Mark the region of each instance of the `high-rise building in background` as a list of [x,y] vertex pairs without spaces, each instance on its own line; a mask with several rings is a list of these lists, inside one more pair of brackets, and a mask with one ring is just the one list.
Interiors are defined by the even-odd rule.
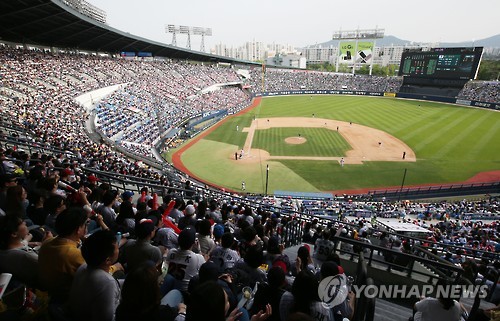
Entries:
[[212,54],[245,60],[260,62],[265,62],[269,58],[273,58],[277,55],[283,56],[292,55],[300,55],[300,51],[299,51],[289,44],[275,44],[277,43],[267,44],[254,40],[245,43],[241,46],[235,47],[226,45],[221,43],[216,45],[211,51]]

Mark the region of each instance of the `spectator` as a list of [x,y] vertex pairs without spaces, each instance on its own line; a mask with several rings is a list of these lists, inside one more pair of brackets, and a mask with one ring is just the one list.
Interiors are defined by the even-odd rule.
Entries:
[[86,263],[80,266],[75,274],[68,300],[69,314],[72,320],[95,320],[110,321],[114,320],[114,315],[120,299],[120,287],[116,279],[109,273],[112,265],[116,262],[119,253],[117,240],[113,232],[100,230],[94,233],[84,242],[81,251]]
[[245,255],[249,247],[257,246],[261,251],[263,246],[262,242],[258,236],[256,230],[253,226],[249,226],[249,224],[246,220],[242,219],[240,219],[242,226],[247,226],[242,229],[242,231],[241,235],[242,241],[239,247],[240,254],[243,258]]
[[325,229],[322,233],[321,237],[317,239],[315,243],[313,256],[315,263],[316,266],[321,266],[322,263],[326,261],[329,255],[333,250],[335,245],[330,239],[330,231],[329,229]]
[[196,224],[196,219],[194,213],[195,215],[196,210],[194,206],[195,205],[190,204],[188,205],[187,205],[184,211],[184,216],[180,217],[178,224],[179,229],[183,230],[185,228],[189,226],[193,226],[193,228]]
[[184,215],[180,209],[181,208],[185,205],[184,201],[182,199],[178,198],[176,200],[175,198],[175,203],[174,208],[170,211],[169,216],[175,223],[178,223],[179,221]]
[[137,240],[128,240],[126,244],[123,246],[119,261],[123,264],[127,273],[131,272],[142,264],[147,261],[152,261],[158,268],[162,262],[162,255],[161,251],[158,247],[151,245],[151,241],[155,234],[155,223],[152,218],[150,219],[142,219],[135,227],[135,229]]
[[224,290],[228,298],[230,304],[230,308],[233,309],[237,306],[237,295],[236,290],[233,286],[232,278],[230,274],[223,274],[219,273],[217,265],[213,261],[208,261],[203,263],[199,270],[199,274],[191,279],[188,286],[188,293],[194,293],[197,287],[206,282],[215,282],[219,284]]
[[233,250],[231,247],[234,245],[235,241],[233,234],[229,232],[224,233],[221,239],[221,245],[216,247],[210,254],[210,260],[214,262],[218,267],[221,274],[233,268],[235,264],[239,261],[240,257],[237,251]]
[[[228,315],[229,309],[229,303],[227,299],[227,295],[221,286],[214,282],[205,282],[196,289],[192,295],[191,303],[188,305],[185,318],[186,321],[193,321],[204,320],[208,314],[211,320],[216,321],[225,321],[227,316],[229,320],[236,320],[243,316],[242,315],[243,311],[235,309]],[[252,316],[251,321],[262,321],[267,319],[272,313],[272,309],[268,304],[265,311],[260,311],[256,314]],[[179,319],[175,319],[180,321],[184,319],[182,317]],[[247,320],[249,315],[244,315]]]
[[79,208],[69,208],[57,216],[55,227],[58,236],[48,240],[43,243],[39,251],[39,276],[42,287],[48,290],[49,294],[54,302],[63,302],[67,300],[74,276],[78,268],[85,262],[79,247],[82,239],[86,233],[88,220],[87,215],[83,209]]
[[66,209],[66,205],[65,200],[62,196],[55,194],[48,197],[48,198],[44,203],[44,209],[48,214],[45,220],[45,225],[53,234],[57,234],[55,230],[57,217]]
[[264,310],[267,304],[271,305],[272,310],[276,312],[270,316],[268,320],[280,321],[279,309],[282,296],[285,292],[284,288],[286,285],[285,272],[282,268],[278,267],[272,267],[269,271],[267,276],[268,280],[268,284],[264,284],[260,285],[255,295],[254,300],[252,307],[249,312],[252,314],[256,313],[261,310]]
[[170,291],[165,297],[161,298],[158,283],[158,270],[153,262],[147,261],[139,266],[138,268],[128,274],[123,285],[121,293],[121,300],[116,312],[116,321],[133,321],[137,320],[160,321],[169,321],[175,319],[177,308],[182,302],[182,296],[179,291],[175,290]]
[[199,231],[198,234],[198,240],[200,248],[201,254],[206,255],[208,256],[213,249],[215,249],[215,243],[213,239],[211,237],[211,225],[209,220],[203,220],[198,222]]
[[296,312],[301,312],[314,317],[315,320],[334,321],[333,315],[329,308],[325,307],[320,300],[318,294],[318,282],[314,274],[306,270],[299,273],[295,279],[294,283],[293,283],[291,292],[285,292],[282,297],[280,304],[280,314],[281,320],[287,320],[289,314]]
[[[7,189],[5,207],[5,213],[15,215],[24,220],[27,218],[26,209],[28,208],[29,202],[27,198],[28,195],[24,187],[20,185],[15,185],[17,186],[12,186]],[[33,223],[29,220],[30,225]]]
[[0,273],[11,273],[16,281],[21,282],[32,287],[39,287],[38,277],[38,255],[29,247],[23,242],[29,233],[26,223],[18,217],[13,215],[8,215],[0,218]]
[[234,267],[237,275],[242,275],[241,280],[237,280],[240,284],[249,286],[253,288],[257,282],[260,283],[267,283],[267,274],[259,267],[264,263],[263,258],[263,252],[262,248],[258,247],[254,245],[254,246],[249,247],[244,257],[244,261],[237,262]]
[[314,267],[310,253],[309,247],[307,246],[301,246],[297,251],[297,257],[294,265],[292,265],[292,273],[295,277],[297,275],[302,271],[309,271],[309,272],[314,274],[315,272],[315,267]]
[[[354,316],[355,300],[355,295],[351,290],[344,301],[338,305],[333,307],[332,310],[335,319],[342,319],[346,318],[351,320]],[[325,261],[321,267],[320,274],[320,282],[324,279],[330,276],[335,276],[339,274],[343,274],[343,269],[335,263],[331,261]]]
[[269,268],[275,266],[280,266],[284,270],[285,274],[291,271],[291,264],[288,255],[283,253],[284,249],[284,244],[280,244],[278,235],[273,235],[275,236],[271,236],[268,242],[267,251],[265,255],[265,261],[267,265],[268,263]]
[[125,191],[127,192],[122,193],[122,201],[119,208],[119,214],[116,218],[116,222],[119,226],[119,230],[123,233],[129,233],[134,231],[135,225],[135,214],[136,210],[132,204],[132,198],[134,193],[129,191]]
[[168,250],[179,247],[178,246],[178,236],[173,229],[174,228],[163,226],[158,229],[154,238],[155,243],[159,246],[161,246]]
[[116,190],[108,190],[103,196],[103,204],[97,209],[97,213],[101,214],[103,218],[104,222],[112,231],[116,232],[120,231],[120,227],[116,221],[117,214],[114,209],[115,203],[117,199],[118,194]]
[[222,215],[219,209],[219,205],[217,201],[215,200],[211,200],[210,203],[209,208],[209,212],[208,214],[211,219],[214,220],[215,223],[222,223]]
[[29,193],[30,204],[26,211],[28,217],[34,224],[39,226],[44,225],[47,217],[48,213],[44,208],[45,198],[40,192],[35,190],[30,192]]
[[425,298],[416,303],[415,302],[414,311],[415,311],[414,318],[415,321],[438,321],[442,320],[459,321],[461,317],[461,308],[460,303],[453,299],[445,296],[443,292],[443,296],[436,298]]
[[196,241],[195,230],[189,227],[181,231],[178,238],[179,248],[170,250],[167,257],[167,261],[169,265],[168,273],[161,288],[161,293],[164,294],[168,293],[172,289],[177,289],[184,293],[188,290],[188,286],[190,279],[197,275],[201,266],[206,260],[201,254],[197,254],[192,251]]
[[6,209],[7,193],[7,189],[10,187],[15,186],[18,184],[18,180],[16,176],[15,175],[3,174],[1,175],[0,176],[0,209],[5,213]]

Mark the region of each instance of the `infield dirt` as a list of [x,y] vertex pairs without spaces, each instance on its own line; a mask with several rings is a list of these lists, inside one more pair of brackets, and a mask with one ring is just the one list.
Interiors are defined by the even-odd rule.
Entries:
[[[243,131],[248,133],[244,148],[244,157],[237,162],[241,164],[283,159],[298,160],[311,160],[340,161],[342,157],[319,157],[297,156],[271,156],[266,150],[255,149],[251,148],[254,135],[256,130],[268,129],[278,127],[305,127],[326,128],[332,130],[337,130],[350,145],[352,149],[348,151],[344,157],[344,164],[361,164],[366,161],[385,161],[416,162],[416,156],[414,152],[410,147],[400,140],[383,131],[353,123],[345,122],[335,120],[316,118],[298,117],[290,117],[279,118],[259,119],[253,120],[251,126],[243,129]],[[293,144],[297,144],[306,143],[307,137],[289,137],[282,143]],[[403,153],[406,154],[403,160]],[[234,157],[234,154],[229,156]]]

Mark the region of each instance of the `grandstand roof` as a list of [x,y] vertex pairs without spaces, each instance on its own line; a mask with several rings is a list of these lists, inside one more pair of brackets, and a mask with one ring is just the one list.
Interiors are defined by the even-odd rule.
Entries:
[[150,52],[155,56],[203,61],[252,64],[251,62],[238,60],[226,57],[206,54],[202,52],[194,51],[171,46],[136,36],[113,28],[107,25],[94,20],[80,13],[74,9],[64,4],[62,0],[9,0],[0,2],[0,41],[4,41],[34,45],[76,49],[90,51],[118,53],[122,51],[133,52]]

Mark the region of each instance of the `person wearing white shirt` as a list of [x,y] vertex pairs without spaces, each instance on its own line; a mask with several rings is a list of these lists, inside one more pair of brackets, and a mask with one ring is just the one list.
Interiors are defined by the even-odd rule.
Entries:
[[444,320],[451,321],[459,321],[461,317],[461,309],[460,304],[456,300],[445,298],[424,298],[415,304],[415,308],[416,312],[414,317],[414,321],[440,321]]
[[173,288],[183,291],[187,291],[190,279],[197,275],[201,266],[206,260],[203,255],[194,253],[192,249],[195,244],[196,240],[195,230],[189,226],[180,232],[178,239],[179,248],[170,250],[166,259],[167,264],[168,262],[168,273],[161,288],[161,293],[164,294],[168,293]]

